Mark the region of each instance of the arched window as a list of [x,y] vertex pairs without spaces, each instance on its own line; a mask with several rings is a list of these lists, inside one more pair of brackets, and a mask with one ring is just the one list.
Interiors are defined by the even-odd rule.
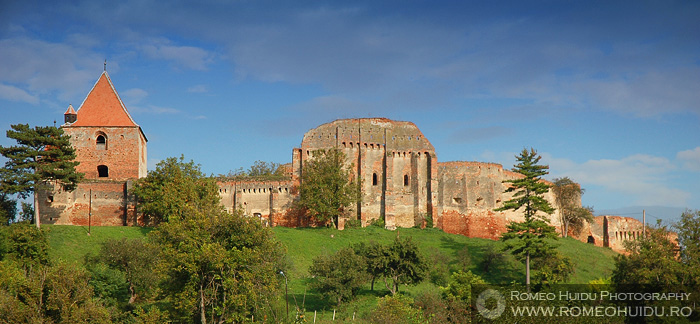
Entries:
[[373,173],[372,182],[372,183],[374,186],[378,185],[378,178],[377,173]]
[[107,138],[105,134],[103,133],[98,133],[97,137],[96,138],[96,148],[99,150],[106,150],[107,148]]
[[109,170],[107,166],[103,165],[99,165],[97,168],[98,173],[98,177],[103,178],[109,177]]
[[404,186],[408,186],[409,184],[409,177],[408,175],[404,175]]

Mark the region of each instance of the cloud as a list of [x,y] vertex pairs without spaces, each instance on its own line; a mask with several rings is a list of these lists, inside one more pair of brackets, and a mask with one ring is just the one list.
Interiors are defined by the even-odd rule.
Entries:
[[67,43],[57,43],[34,39],[19,37],[0,40],[0,81],[15,88],[14,92],[23,91],[27,94],[19,97],[29,98],[35,97],[39,94],[58,90],[59,100],[66,100],[90,87],[95,82],[95,71],[101,70],[102,57],[87,49]]
[[610,159],[590,160],[580,164],[568,159],[553,158],[550,154],[542,153],[543,159],[549,162],[552,178],[567,176],[585,186],[598,186],[612,195],[623,197],[628,197],[633,200],[622,204],[636,205],[686,206],[692,195],[688,192],[677,188],[670,187],[668,180],[677,168],[674,163],[666,158],[642,154],[632,155],[618,160]]
[[35,105],[39,103],[39,98],[36,96],[30,94],[23,90],[13,86],[2,84],[0,84],[0,98],[18,102],[24,102],[29,103]]
[[194,93],[208,93],[209,91],[208,87],[206,85],[200,84],[188,88],[187,91],[187,92]]
[[700,146],[693,149],[687,150],[677,153],[677,159],[682,163],[684,168],[693,171],[700,172]]
[[448,141],[452,143],[470,143],[487,141],[487,140],[500,137],[507,136],[513,133],[513,129],[499,126],[488,126],[490,127],[485,127],[465,128],[451,133],[448,138]]
[[172,45],[170,41],[163,39],[156,40],[153,40],[140,46],[140,50],[152,59],[172,61],[179,66],[190,69],[204,71],[208,69],[208,65],[214,61],[214,55],[208,51],[198,47],[190,46],[184,46]]
[[131,104],[135,104],[138,103],[148,96],[148,92],[142,89],[138,88],[133,88],[122,92],[120,97],[123,97],[125,101]]

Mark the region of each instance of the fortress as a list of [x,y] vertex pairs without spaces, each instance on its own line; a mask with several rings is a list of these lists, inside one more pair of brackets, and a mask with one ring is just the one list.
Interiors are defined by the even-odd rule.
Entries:
[[[434,147],[414,123],[381,118],[339,119],[319,126],[305,133],[299,147],[292,150],[292,162],[286,166],[288,179],[283,181],[243,181],[223,180],[219,182],[221,203],[229,211],[240,209],[245,215],[258,218],[271,226],[309,226],[308,219],[293,212],[292,203],[297,197],[304,165],[318,150],[336,148],[344,152],[354,177],[362,178],[362,202],[355,207],[352,215],[339,220],[340,227],[353,218],[365,226],[378,219],[384,219],[386,228],[424,226],[431,222],[444,232],[497,240],[510,221],[521,221],[523,216],[518,211],[494,212],[512,196],[504,193],[506,186],[503,181],[518,178],[519,174],[504,169],[500,164],[476,162],[439,162]],[[134,181],[146,176],[147,139],[141,128],[131,117],[105,70],[76,112],[70,105],[64,115],[63,128],[77,152],[78,171],[85,174],[85,179],[73,192],[65,192],[56,187],[51,191],[38,193],[42,223],[82,225],[137,225],[139,221],[135,198],[131,191]],[[612,216],[600,216],[591,224],[587,224],[577,239],[621,251],[623,241],[638,236],[643,225],[635,219]],[[549,219],[553,227],[560,228],[559,214],[557,210]],[[553,203],[554,197],[551,191],[544,197]]]

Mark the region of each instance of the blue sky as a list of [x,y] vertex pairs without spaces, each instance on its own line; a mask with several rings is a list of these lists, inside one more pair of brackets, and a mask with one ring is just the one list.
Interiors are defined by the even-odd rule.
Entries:
[[[78,107],[102,71],[105,58],[112,81],[131,114],[148,136],[149,168],[166,157],[183,155],[201,164],[204,172],[217,174],[248,167],[256,160],[290,163],[292,149],[300,144],[304,132],[318,125],[340,118],[383,117],[414,122],[435,147],[440,161],[468,160],[499,163],[512,168],[515,154],[525,147],[535,147],[552,170],[549,178],[569,176],[587,189],[582,202],[602,212],[637,205],[700,209],[700,1],[220,1],[87,1],[4,1],[0,3],[0,132],[19,122],[46,126],[62,119],[68,104]],[[11,142],[2,136],[0,146]]]

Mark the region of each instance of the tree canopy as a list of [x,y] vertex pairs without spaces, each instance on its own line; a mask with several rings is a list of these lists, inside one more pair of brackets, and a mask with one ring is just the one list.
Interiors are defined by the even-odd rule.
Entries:
[[345,166],[346,157],[344,153],[337,149],[314,151],[314,158],[307,161],[303,168],[300,189],[299,205],[307,211],[308,215],[320,222],[330,223],[336,228],[338,223],[338,217],[348,212],[352,205],[357,203],[361,199],[360,186],[351,176],[350,168]]
[[47,188],[49,182],[55,181],[66,190],[73,190],[82,179],[84,174],[75,171],[75,167],[80,163],[75,161],[76,154],[70,143],[69,138],[62,129],[52,126],[37,126],[33,128],[26,124],[11,125],[12,129],[7,131],[7,137],[16,141],[18,145],[6,147],[0,146],[0,154],[8,159],[0,172],[1,191],[10,194],[17,194],[24,199],[34,193],[34,201],[35,221],[38,228],[40,224],[37,190]]
[[586,191],[580,185],[567,177],[553,179],[553,183],[552,190],[555,195],[555,202],[559,211],[561,226],[561,232],[563,237],[567,237],[571,226],[575,232],[579,232],[585,222],[591,222],[593,219],[592,207],[584,207],[580,206],[580,201],[581,195]]
[[142,212],[147,223],[156,224],[168,221],[173,218],[181,218],[189,214],[191,210],[209,209],[219,205],[218,188],[214,179],[207,176],[200,170],[200,166],[192,161],[185,162],[183,155],[179,158],[171,157],[158,163],[155,170],[148,173],[147,177],[137,180],[134,191],[138,199],[137,209]]

